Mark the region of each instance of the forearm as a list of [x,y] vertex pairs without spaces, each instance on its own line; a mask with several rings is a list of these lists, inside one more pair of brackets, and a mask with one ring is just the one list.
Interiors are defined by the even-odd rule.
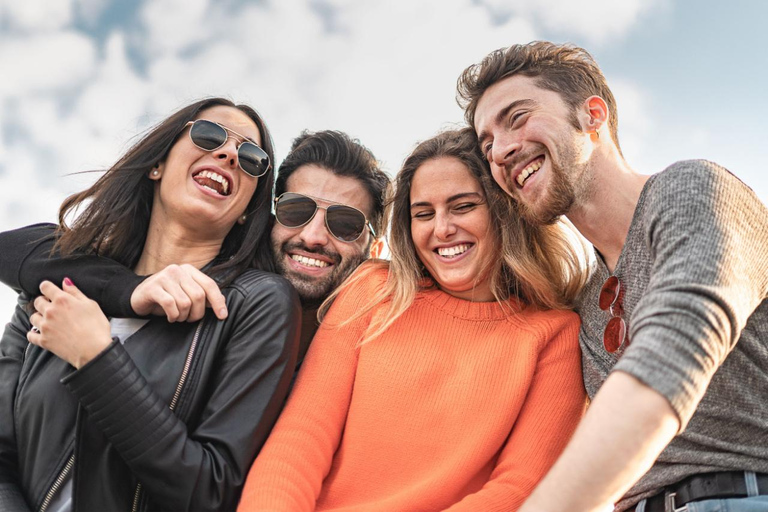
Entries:
[[48,280],[60,286],[65,277],[72,279],[83,292],[97,302],[108,316],[127,317],[136,316],[130,304],[131,293],[145,278],[136,275],[129,269],[110,259],[92,255],[83,255],[75,257],[62,257],[56,252],[52,252],[55,242],[55,224],[38,224],[0,233],[0,281],[14,289],[32,296],[38,295],[40,282]]
[[520,512],[542,512],[568,510],[591,511],[603,511],[623,495],[650,467],[679,429],[679,420],[667,400],[655,391],[628,374],[615,371],[607,380],[596,396],[583,420],[563,454],[523,507]]

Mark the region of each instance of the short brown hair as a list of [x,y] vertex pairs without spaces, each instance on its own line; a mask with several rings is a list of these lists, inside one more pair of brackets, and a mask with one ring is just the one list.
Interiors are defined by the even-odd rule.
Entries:
[[557,44],[545,41],[535,41],[525,44],[518,44],[491,52],[480,63],[471,65],[463,71],[457,82],[457,102],[465,111],[465,118],[470,125],[474,127],[474,118],[478,102],[487,89],[499,81],[517,74],[535,78],[539,87],[558,93],[574,113],[589,96],[596,95],[604,99],[609,109],[609,120],[611,136],[620,153],[618,138],[618,119],[616,102],[604,76],[593,57],[585,49],[569,44]]

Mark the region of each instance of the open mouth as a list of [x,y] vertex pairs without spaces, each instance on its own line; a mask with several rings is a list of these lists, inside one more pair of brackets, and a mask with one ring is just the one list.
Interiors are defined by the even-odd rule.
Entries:
[[536,173],[540,169],[543,164],[544,160],[544,156],[542,156],[537,158],[521,171],[516,178],[516,181],[519,187],[522,188],[529,177]]
[[464,243],[449,247],[440,247],[434,250],[438,255],[444,258],[448,258],[448,259],[457,257],[463,254],[471,248],[473,244]]
[[192,176],[196,183],[203,187],[208,189],[222,196],[226,196],[231,195],[232,185],[228,177],[209,170],[201,170]]
[[303,265],[311,267],[321,268],[325,268],[331,265],[325,261],[301,255],[291,254],[290,257],[293,260]]

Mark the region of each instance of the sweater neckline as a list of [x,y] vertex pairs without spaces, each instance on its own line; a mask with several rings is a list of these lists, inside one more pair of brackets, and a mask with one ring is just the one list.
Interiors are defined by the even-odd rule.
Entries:
[[437,288],[427,289],[420,292],[419,296],[427,301],[434,307],[452,316],[469,320],[489,320],[493,321],[504,320],[521,310],[521,305],[519,300],[515,298],[508,299],[503,305],[496,301],[486,302],[473,302],[455,297]]

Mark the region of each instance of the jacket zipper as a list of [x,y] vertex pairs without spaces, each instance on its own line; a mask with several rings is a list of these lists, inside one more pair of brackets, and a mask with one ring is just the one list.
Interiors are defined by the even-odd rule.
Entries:
[[[198,342],[203,323],[201,320],[196,330],[186,358],[182,373],[169,407],[171,411],[174,411],[179,399],[182,390],[190,370]],[[136,487],[131,512],[137,512],[140,502],[142,485],[139,482]]]
[[75,457],[74,452],[69,458],[61,472],[52,485],[45,497],[38,512],[45,512],[53,498],[65,480],[66,477],[74,465]]

